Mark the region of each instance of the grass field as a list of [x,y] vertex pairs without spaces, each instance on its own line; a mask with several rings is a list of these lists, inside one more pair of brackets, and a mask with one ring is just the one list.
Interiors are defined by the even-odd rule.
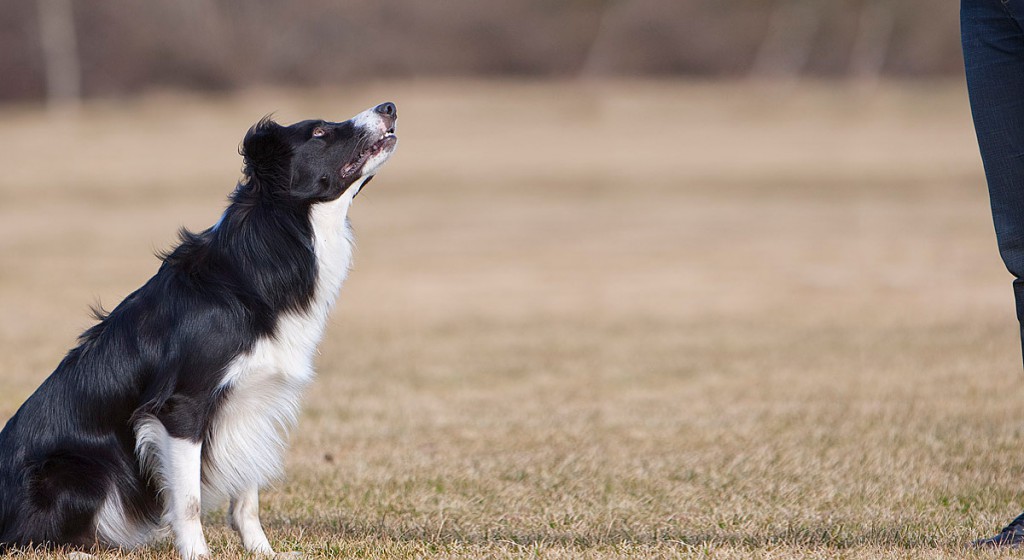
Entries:
[[[393,160],[356,203],[352,216],[359,240],[358,258],[322,347],[317,378],[289,454],[287,478],[263,496],[263,521],[274,546],[316,557],[397,558],[991,558],[999,553],[967,551],[964,544],[994,531],[1024,508],[1024,388],[1009,278],[998,257],[964,91],[956,84],[890,84],[872,90],[817,84],[791,89],[742,84],[608,83],[412,83],[332,91],[265,91],[220,99],[156,93],[141,100],[93,102],[77,117],[51,116],[31,107],[0,108],[0,419],[12,414],[89,324],[88,304],[112,306],[156,270],[153,252],[172,244],[177,227],[203,228],[215,221],[239,174],[237,144],[248,125],[270,110],[285,122],[318,115],[339,118],[389,98],[399,104],[401,144]],[[216,514],[205,525],[216,555],[238,558],[239,545]],[[130,557],[169,556],[165,546]]]

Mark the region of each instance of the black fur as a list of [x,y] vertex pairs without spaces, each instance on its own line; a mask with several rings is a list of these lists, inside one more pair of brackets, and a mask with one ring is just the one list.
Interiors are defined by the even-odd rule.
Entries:
[[201,441],[224,396],[217,391],[226,366],[262,336],[271,335],[282,312],[303,309],[309,304],[317,275],[310,220],[311,204],[338,198],[356,179],[339,172],[374,140],[350,122],[306,121],[284,127],[267,118],[254,125],[246,135],[240,151],[244,158],[244,179],[238,184],[220,223],[200,233],[182,232],[179,245],[162,256],[162,266],[154,276],[82,335],[77,345],[7,423],[0,435],[0,546],[57,545],[88,546],[96,543],[95,515],[106,497],[116,488],[131,516],[157,524],[162,511],[161,499],[149,477],[142,474],[135,452],[134,422],[144,415],[156,416],[172,436]]

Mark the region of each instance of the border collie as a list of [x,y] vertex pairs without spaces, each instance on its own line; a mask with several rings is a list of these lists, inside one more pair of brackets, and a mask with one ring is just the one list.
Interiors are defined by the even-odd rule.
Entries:
[[228,520],[249,553],[274,554],[258,518],[258,490],[281,475],[287,432],[296,423],[302,392],[314,376],[313,358],[329,314],[350,266],[353,242],[347,215],[353,200],[395,150],[397,109],[388,101],[343,122],[309,120],[285,127],[265,118],[250,128],[243,141],[244,174],[218,224],[200,233],[182,232],[179,245],[161,256],[162,264],[157,274],[81,335],[78,343],[0,431],[0,551],[17,546],[65,546],[75,548],[136,548],[172,532],[177,551],[187,560],[210,554],[200,521],[202,512],[228,502]]

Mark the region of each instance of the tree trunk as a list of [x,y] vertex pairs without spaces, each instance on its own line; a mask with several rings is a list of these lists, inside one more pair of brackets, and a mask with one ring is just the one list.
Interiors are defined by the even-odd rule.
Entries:
[[859,20],[856,39],[851,49],[849,71],[852,78],[870,84],[877,83],[881,76],[892,42],[895,26],[895,19],[891,5],[885,0],[865,0]]
[[779,0],[775,5],[770,16],[767,32],[758,50],[750,70],[751,77],[760,78],[764,77],[789,79],[799,76],[803,71],[810,57],[815,37],[820,26],[817,3],[813,1],[793,0]]
[[577,77],[589,77],[608,70],[607,65],[606,55],[609,30],[614,23],[613,19],[617,14],[613,13],[622,5],[626,4],[628,0],[603,0],[599,3],[597,23],[595,30],[578,71]]
[[37,0],[40,39],[45,67],[47,103],[51,108],[76,109],[80,102],[80,68],[77,50],[77,44],[71,0]]

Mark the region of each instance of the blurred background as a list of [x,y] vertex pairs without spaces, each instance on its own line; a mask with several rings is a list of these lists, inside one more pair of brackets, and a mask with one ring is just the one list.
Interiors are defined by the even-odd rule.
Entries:
[[289,456],[289,478],[265,497],[264,518],[272,538],[323,555],[504,557],[543,552],[548,557],[656,556],[695,548],[723,557],[880,557],[879,548],[898,547],[903,557],[962,558],[961,543],[986,534],[1017,513],[1021,500],[1024,389],[1010,280],[998,257],[962,74],[957,3],[931,0],[793,0],[221,1],[6,0],[0,3],[0,335],[0,420],[13,413],[90,323],[88,304],[112,306],[151,276],[179,227],[202,230],[215,222],[239,176],[238,144],[249,125],[270,112],[283,123],[318,117],[340,120],[389,99],[398,105],[398,151],[351,211],[359,242],[356,263],[324,341],[317,379]]
[[93,0],[10,0],[0,7],[0,76],[0,100],[42,100],[48,94],[93,97],[125,96],[160,88],[226,92],[261,85],[317,86],[345,84],[355,80],[455,77],[577,78],[638,77],[678,78],[815,77],[877,79],[881,77],[948,77],[960,74],[957,3],[920,0],[566,0],[515,0],[497,3],[451,0],[427,3],[399,0],[336,2],[325,0],[290,2],[219,0],[156,1],[139,5]]

